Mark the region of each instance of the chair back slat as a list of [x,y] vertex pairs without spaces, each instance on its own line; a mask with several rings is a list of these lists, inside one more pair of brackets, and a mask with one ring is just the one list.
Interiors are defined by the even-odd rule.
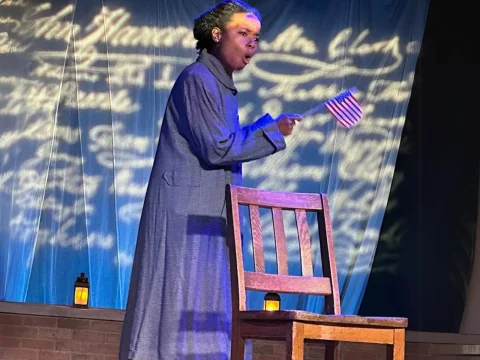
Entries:
[[300,249],[301,265],[302,271],[302,275],[307,276],[313,276],[313,266],[311,252],[311,246],[310,237],[306,214],[305,210],[295,210],[295,212]]
[[332,295],[332,288],[329,278],[299,276],[291,276],[250,272],[245,272],[245,286],[247,290],[252,290],[272,292],[278,292],[300,294],[325,295]]
[[306,210],[320,210],[322,205],[320,196],[318,194],[298,193],[290,193],[288,194],[283,192],[269,191],[258,191],[255,189],[238,187],[236,188],[239,205],[254,205],[267,208],[278,207],[287,210],[303,209]]
[[255,205],[250,205],[249,208],[250,222],[253,244],[254,266],[255,271],[265,273],[265,267],[264,252],[262,236],[260,215],[259,211],[259,207]]
[[272,210],[272,214],[274,233],[276,247],[277,265],[277,270],[279,275],[288,275],[288,269],[287,250],[285,233],[283,217],[283,213],[281,208],[273,207]]

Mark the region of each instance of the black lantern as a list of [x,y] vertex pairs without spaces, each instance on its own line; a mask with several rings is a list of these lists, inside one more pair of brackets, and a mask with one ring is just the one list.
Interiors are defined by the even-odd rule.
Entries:
[[74,292],[73,307],[82,308],[88,308],[89,295],[89,291],[90,285],[88,279],[83,272],[82,272],[75,282],[74,287]]
[[280,306],[281,300],[280,296],[276,293],[272,293],[270,292],[265,295],[264,300],[264,310],[269,311],[275,311],[280,310]]

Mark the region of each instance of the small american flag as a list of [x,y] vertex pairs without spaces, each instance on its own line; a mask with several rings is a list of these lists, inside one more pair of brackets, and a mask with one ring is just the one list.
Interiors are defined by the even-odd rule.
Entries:
[[353,88],[348,90],[325,102],[325,105],[330,112],[344,127],[349,128],[358,122],[362,118],[363,114],[361,105],[355,97],[354,98],[353,92],[357,89]]

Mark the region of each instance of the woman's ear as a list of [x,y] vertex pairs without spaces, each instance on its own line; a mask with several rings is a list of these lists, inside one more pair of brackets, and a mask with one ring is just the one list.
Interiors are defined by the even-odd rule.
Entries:
[[215,26],[212,30],[212,38],[215,43],[218,43],[220,41],[221,37],[221,32],[220,28],[216,27]]

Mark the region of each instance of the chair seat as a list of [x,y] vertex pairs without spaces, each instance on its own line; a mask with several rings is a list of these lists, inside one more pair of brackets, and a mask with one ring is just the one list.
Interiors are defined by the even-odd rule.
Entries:
[[396,318],[383,317],[379,318],[375,317],[364,317],[352,315],[326,315],[313,313],[305,311],[291,310],[292,311],[282,310],[278,311],[240,311],[240,320],[271,321],[277,321],[281,322],[288,321],[295,321],[312,323],[330,325],[356,325],[365,327],[406,328],[408,324],[408,319],[395,317]]

